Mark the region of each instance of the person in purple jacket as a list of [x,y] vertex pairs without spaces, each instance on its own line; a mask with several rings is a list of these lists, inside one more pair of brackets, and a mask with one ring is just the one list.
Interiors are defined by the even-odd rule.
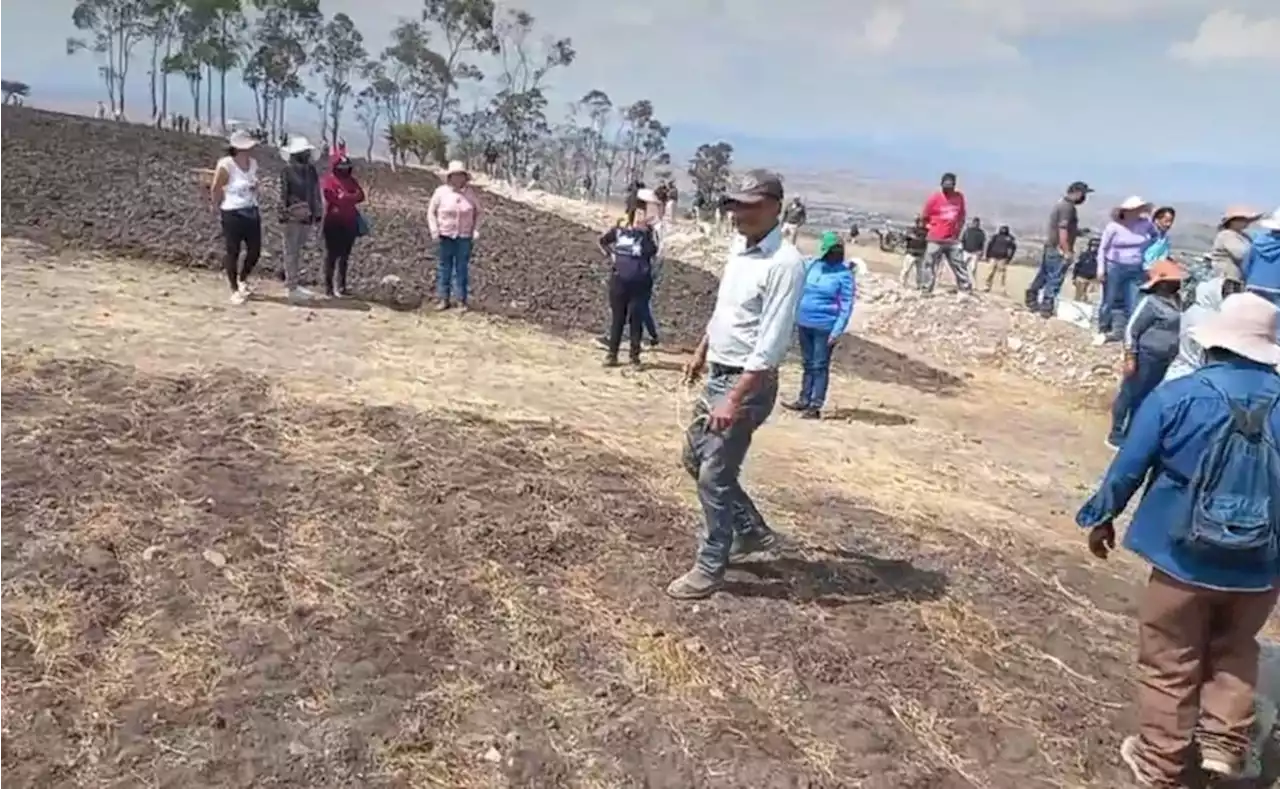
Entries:
[[1139,301],[1140,289],[1146,278],[1143,255],[1156,238],[1155,226],[1149,217],[1153,204],[1140,197],[1130,196],[1111,211],[1111,219],[1102,231],[1097,256],[1097,276],[1103,287],[1103,308],[1099,311],[1100,319],[1106,317],[1106,325],[1098,326],[1101,341],[1119,342],[1123,339],[1125,328]]
[[803,361],[803,375],[800,394],[794,402],[783,405],[787,409],[800,412],[802,419],[819,419],[827,391],[832,350],[848,326],[856,296],[855,275],[845,259],[845,249],[837,233],[828,230],[821,239],[817,258],[807,264],[803,289],[797,312],[797,322]]

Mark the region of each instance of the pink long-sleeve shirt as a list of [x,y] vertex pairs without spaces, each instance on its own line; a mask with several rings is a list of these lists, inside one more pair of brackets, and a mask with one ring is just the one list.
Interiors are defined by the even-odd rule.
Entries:
[[428,206],[428,222],[432,235],[436,237],[470,238],[478,227],[481,212],[480,201],[474,190],[468,186],[458,190],[447,184],[443,184],[434,191]]

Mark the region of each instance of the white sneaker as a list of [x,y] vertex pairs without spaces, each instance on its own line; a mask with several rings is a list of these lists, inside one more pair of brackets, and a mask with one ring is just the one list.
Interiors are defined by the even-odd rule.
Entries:
[[1239,772],[1235,764],[1225,757],[1211,753],[1202,754],[1201,762],[1201,766],[1203,770],[1219,778],[1230,778],[1236,776]]
[[288,295],[289,300],[293,302],[301,302],[310,300],[314,298],[314,293],[307,289],[299,286],[289,290]]
[[242,305],[246,303],[248,296],[245,290],[240,289],[231,293],[230,300],[231,304],[236,305]]
[[246,298],[253,293],[253,289],[249,282],[245,280],[240,280],[238,284],[238,292],[242,294]]
[[1102,333],[1096,333],[1092,339],[1092,345],[1096,347],[1102,346],[1106,343],[1107,339],[1106,334]]

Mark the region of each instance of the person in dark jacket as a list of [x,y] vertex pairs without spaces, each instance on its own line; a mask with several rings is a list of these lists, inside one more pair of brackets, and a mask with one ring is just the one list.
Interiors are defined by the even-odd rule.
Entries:
[[991,265],[985,285],[985,291],[990,292],[998,275],[1002,290],[1006,291],[1007,277],[1007,270],[1017,251],[1017,243],[1008,225],[1001,225],[988,242],[985,256]]
[[1097,274],[1098,270],[1097,259],[1100,242],[1098,238],[1092,237],[1087,244],[1085,250],[1081,252],[1073,265],[1072,273],[1075,302],[1087,302],[1089,298],[1091,287],[1097,280]]
[[641,344],[644,321],[652,288],[654,260],[658,253],[658,241],[650,220],[644,214],[637,212],[633,213],[626,224],[613,227],[599,238],[599,246],[606,259],[611,261],[613,268],[609,285],[611,317],[605,366],[617,366],[624,326],[630,326],[630,348],[629,359],[632,366],[639,366],[641,362]]
[[971,220],[969,225],[962,234],[961,243],[965,264],[971,279],[975,279],[987,242],[987,235],[981,224],[980,218],[976,217]]
[[1146,282],[1140,287],[1146,294],[1137,305],[1126,326],[1124,337],[1125,359],[1123,380],[1112,407],[1112,425],[1106,444],[1113,449],[1118,449],[1125,440],[1131,420],[1147,397],[1163,380],[1168,368],[1177,355],[1180,342],[1181,307],[1180,290],[1185,274],[1175,262],[1167,260],[1156,263],[1148,270]]
[[280,220],[284,226],[284,267],[285,283],[291,300],[309,299],[313,295],[301,286],[301,257],[313,234],[313,227],[323,218],[323,205],[318,173],[312,161],[313,147],[305,137],[295,136],[289,140],[282,153],[287,157],[287,164],[281,175],[281,205]]
[[917,216],[914,221],[913,226],[904,233],[905,252],[903,258],[900,279],[901,283],[904,287],[908,286],[911,276],[919,273],[919,268],[927,249],[927,228],[923,216]]

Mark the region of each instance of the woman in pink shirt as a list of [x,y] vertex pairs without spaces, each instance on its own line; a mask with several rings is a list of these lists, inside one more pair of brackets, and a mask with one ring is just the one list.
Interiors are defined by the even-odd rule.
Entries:
[[437,310],[448,310],[452,305],[452,296],[455,292],[461,310],[467,309],[469,280],[468,274],[473,242],[476,238],[481,212],[480,202],[475,190],[469,186],[470,176],[462,161],[451,161],[445,175],[445,183],[435,189],[428,206],[428,222],[431,233],[439,242],[439,260],[437,268]]

